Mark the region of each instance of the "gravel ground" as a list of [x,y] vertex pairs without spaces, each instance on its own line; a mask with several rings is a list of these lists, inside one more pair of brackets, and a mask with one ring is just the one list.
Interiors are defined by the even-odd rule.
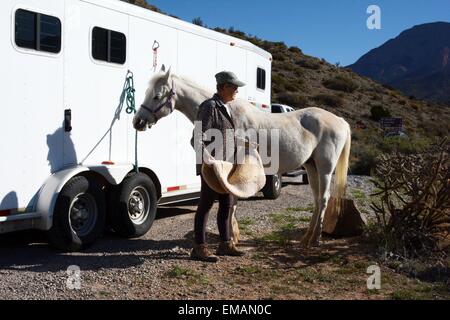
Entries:
[[[188,255],[191,244],[194,212],[196,208],[196,202],[159,207],[157,219],[149,233],[140,239],[126,240],[109,233],[92,247],[81,253],[59,253],[46,244],[44,235],[38,232],[24,232],[0,236],[0,299],[205,299],[238,299],[247,298],[252,299],[271,298],[270,293],[263,286],[243,278],[236,282],[229,283],[225,275],[229,272],[234,275],[242,269],[236,269],[236,258],[222,258],[218,264],[206,264],[189,260]],[[304,229],[311,214],[312,194],[309,186],[300,183],[301,178],[285,178],[282,194],[278,200],[264,200],[260,194],[252,199],[239,202],[237,215],[245,232],[242,247],[250,253],[240,261],[242,266],[255,261],[255,245],[249,240],[273,230],[273,217],[281,212],[295,216],[296,221],[305,221],[296,225]],[[367,208],[365,196],[372,191],[367,177],[349,177],[349,195],[354,195],[363,212]],[[81,288],[77,290],[69,290],[67,283],[71,276],[66,269],[71,266],[78,266],[81,271]],[[215,220],[216,204],[209,219],[208,238],[213,247],[217,244],[218,240]],[[311,298],[307,295],[303,296],[286,294],[283,298]],[[200,283],[205,282],[208,286],[199,286],[191,282],[195,280]],[[298,239],[302,234],[296,234],[293,239]],[[265,266],[269,264],[268,260],[261,263]]]

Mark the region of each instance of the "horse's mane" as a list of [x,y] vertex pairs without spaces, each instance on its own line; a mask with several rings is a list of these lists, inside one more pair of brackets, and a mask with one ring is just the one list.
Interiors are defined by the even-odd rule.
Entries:
[[208,95],[209,96],[211,96],[215,93],[213,92],[207,88],[199,84],[193,80],[185,76],[181,76],[176,74],[172,74],[172,78],[173,77],[177,78],[182,81],[189,86],[190,86],[201,92],[202,92]]
[[[201,91],[209,96],[212,96],[214,92],[211,91],[205,87],[199,84],[193,80],[188,77],[179,75],[175,73],[172,72],[171,77],[182,81],[183,82],[187,85],[194,88],[198,91]],[[147,96],[148,91],[155,87],[156,84],[163,79],[166,75],[166,73],[162,71],[159,71],[159,72],[152,76],[153,77],[149,80],[147,89],[146,94]]]
[[153,75],[148,82],[147,91],[146,89],[145,96],[147,96],[149,92],[149,91],[153,89],[156,83],[160,80],[165,76],[165,73],[161,71],[159,71],[159,72]]

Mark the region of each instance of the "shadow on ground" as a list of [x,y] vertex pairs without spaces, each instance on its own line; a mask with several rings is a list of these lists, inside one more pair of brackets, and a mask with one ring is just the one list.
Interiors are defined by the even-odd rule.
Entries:
[[335,239],[324,235],[319,247],[303,248],[300,245],[300,241],[307,230],[307,227],[294,230],[282,230],[276,231],[276,238],[281,239],[288,239],[281,242],[268,240],[264,238],[257,238],[249,242],[259,252],[264,254],[271,262],[275,266],[309,266],[316,265],[321,263],[336,262],[344,265],[349,262],[355,257],[373,260],[373,250],[372,246],[364,242],[360,237]]
[[[142,265],[146,260],[189,260],[188,252],[192,246],[193,232],[188,232],[182,239],[164,240],[156,240],[143,238],[135,239],[123,239],[110,231],[105,234],[104,238],[82,252],[70,253],[59,252],[49,246],[44,232],[34,231],[29,231],[4,235],[0,235],[0,269],[7,270],[42,272],[54,272],[65,271],[69,265],[77,265],[83,270],[120,269]],[[297,229],[295,230],[281,230],[280,238],[289,240],[282,244],[262,238],[244,239],[240,244],[243,248],[247,248],[250,256],[255,253],[262,253],[266,258],[268,263],[275,267],[286,266],[307,266],[334,260],[347,261],[352,254],[366,254],[367,250],[358,240],[337,241],[326,239],[321,247],[306,250],[300,248],[299,241],[307,229]],[[194,213],[198,201],[191,201],[180,204],[162,206],[158,208],[157,219],[168,219],[172,217]],[[213,250],[219,241],[217,234],[207,233],[207,240]]]
[[[125,239],[110,231],[105,232],[104,237],[82,252],[66,253],[58,251],[48,244],[45,232],[32,230],[0,235],[0,270],[19,270],[39,272],[48,272],[65,271],[69,265],[77,265],[83,270],[99,270],[104,268],[121,269],[141,265],[148,259],[189,259],[182,249],[189,250],[192,246],[192,234],[188,234],[182,239],[156,241],[151,239]],[[179,203],[176,208],[169,205],[158,207],[157,220],[165,219],[186,214],[190,214],[195,211],[188,206],[196,206],[196,200],[184,203]],[[209,237],[214,239],[213,234]]]

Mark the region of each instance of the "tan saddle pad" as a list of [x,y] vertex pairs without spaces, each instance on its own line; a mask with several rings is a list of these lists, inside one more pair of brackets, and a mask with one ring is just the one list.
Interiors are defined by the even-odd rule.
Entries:
[[239,198],[248,198],[253,196],[263,188],[266,182],[266,178],[261,158],[254,145],[250,145],[241,164],[235,164],[225,161],[215,160],[206,149],[204,150],[205,154],[205,158],[202,167],[202,176],[210,187],[215,191],[222,194],[230,193]]

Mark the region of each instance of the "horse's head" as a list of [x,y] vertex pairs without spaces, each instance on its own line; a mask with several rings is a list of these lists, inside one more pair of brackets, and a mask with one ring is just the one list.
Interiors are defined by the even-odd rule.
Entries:
[[165,71],[165,67],[163,66],[160,72],[153,77],[146,92],[144,101],[133,119],[133,125],[136,130],[140,131],[144,131],[148,128],[157,123],[157,121],[171,114],[175,108],[175,98],[176,92],[172,75],[171,70]]

